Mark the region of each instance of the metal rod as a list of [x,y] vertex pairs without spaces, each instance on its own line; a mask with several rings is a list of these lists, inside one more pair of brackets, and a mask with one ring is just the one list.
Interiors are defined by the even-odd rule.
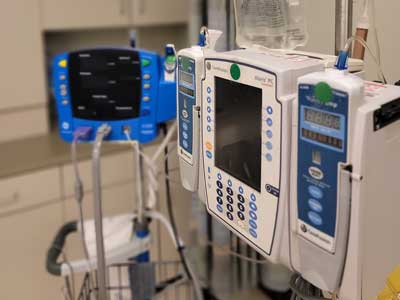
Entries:
[[335,11],[335,53],[338,54],[340,50],[344,48],[346,42],[349,37],[352,36],[353,6],[353,0],[336,0]]
[[137,141],[135,144],[134,151],[135,168],[136,174],[135,173],[136,180],[136,185],[138,209],[138,220],[139,224],[142,224],[144,220],[144,211],[145,207],[143,189],[143,182],[144,174],[143,159],[141,153],[142,150],[140,145]]
[[104,245],[103,232],[102,198],[101,185],[101,164],[100,160],[101,156],[101,148],[103,140],[110,132],[110,127],[106,126],[101,126],[96,133],[96,139],[93,148],[92,157],[92,161],[94,204],[94,215],[96,238],[97,259],[98,299],[101,300],[108,300],[107,289],[107,277]]

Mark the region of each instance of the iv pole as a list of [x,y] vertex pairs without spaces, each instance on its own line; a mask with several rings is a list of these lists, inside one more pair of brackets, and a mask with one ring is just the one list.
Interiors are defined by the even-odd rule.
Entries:
[[345,45],[348,38],[352,36],[353,27],[353,0],[336,0],[335,11],[335,51],[336,55],[343,49]]

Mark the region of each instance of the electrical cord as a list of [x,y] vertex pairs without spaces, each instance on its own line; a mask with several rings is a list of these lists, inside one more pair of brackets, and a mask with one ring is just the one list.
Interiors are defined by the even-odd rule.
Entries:
[[[203,300],[203,295],[202,290],[198,279],[192,269],[191,269],[184,252],[185,248],[179,239],[179,235],[174,214],[172,204],[172,199],[169,178],[169,162],[167,158],[164,161],[165,181],[166,191],[167,209],[175,241],[177,246],[177,250],[185,272],[189,280],[191,280],[194,286],[196,292],[197,300]],[[165,136],[165,140],[169,136],[168,131],[167,125],[165,124],[161,124],[161,128]],[[168,144],[165,144],[164,153],[168,159]]]

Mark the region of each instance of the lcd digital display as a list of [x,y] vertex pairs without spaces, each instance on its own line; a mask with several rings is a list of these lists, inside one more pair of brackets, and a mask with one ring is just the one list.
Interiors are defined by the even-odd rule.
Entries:
[[179,77],[181,82],[187,83],[191,85],[193,84],[193,75],[187,73],[182,71],[179,72]]
[[302,136],[305,138],[330,146],[338,149],[342,149],[343,147],[343,141],[340,139],[319,133],[309,130],[303,128],[302,131]]
[[215,121],[215,163],[216,167],[226,172],[240,181],[260,192],[261,190],[261,141],[262,119],[262,89],[217,77],[215,77],[215,100],[216,104]]
[[142,91],[141,82],[141,71],[139,55],[136,51],[121,49],[94,49],[89,51],[72,52],[69,57],[69,75],[71,98],[74,117],[82,119],[97,120],[119,120],[135,118],[139,117]]
[[339,116],[334,115],[321,111],[308,108],[304,108],[304,115],[305,121],[311,122],[325,127],[337,130],[340,130],[341,125],[340,118]]
[[187,87],[179,86],[179,91],[183,93],[192,97],[194,97],[194,90],[186,88]]

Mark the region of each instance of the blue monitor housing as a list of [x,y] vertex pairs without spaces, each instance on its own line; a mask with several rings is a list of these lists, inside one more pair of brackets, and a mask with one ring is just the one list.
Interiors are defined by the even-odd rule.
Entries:
[[131,48],[97,48],[65,53],[56,56],[53,62],[53,86],[58,114],[60,136],[67,142],[72,142],[75,130],[84,127],[92,128],[90,135],[86,142],[94,141],[97,128],[104,124],[109,125],[112,129],[106,141],[123,141],[127,139],[124,130],[129,129],[131,139],[144,143],[154,140],[158,134],[158,124],[176,118],[176,83],[172,81],[165,81],[164,58],[155,53]]

